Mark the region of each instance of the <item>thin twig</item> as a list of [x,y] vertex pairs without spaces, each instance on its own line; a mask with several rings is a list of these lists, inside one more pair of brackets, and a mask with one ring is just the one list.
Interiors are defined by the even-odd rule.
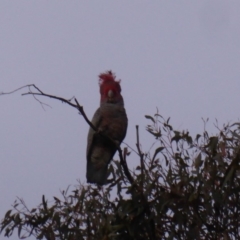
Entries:
[[128,147],[130,149],[137,154],[139,153],[128,144],[125,142],[121,142]]
[[139,127],[140,126],[136,125],[136,138],[137,142],[136,145],[138,152],[138,154],[140,158],[141,174],[143,178],[144,168],[144,161],[143,157],[144,155],[141,150],[140,148],[139,135]]
[[119,183],[121,179],[121,177],[119,177],[119,178],[109,185],[108,188],[111,188]]
[[24,86],[23,86],[14,90],[10,92],[0,92],[0,95],[6,95],[14,93],[22,89],[27,87],[31,87],[35,85],[33,84],[29,84]]
[[[80,105],[76,98],[74,98],[75,101],[77,105],[76,104],[77,108],[85,120],[88,124],[94,131],[98,132],[98,130],[92,123],[88,118],[85,113],[83,108],[84,107]],[[111,141],[113,141],[112,139]]]
[[141,166],[143,166],[143,161],[144,161],[143,157],[144,155],[141,150],[140,148],[139,135],[139,127],[140,126],[136,125],[136,141],[137,139],[136,145],[138,152],[139,157],[140,155]]
[[77,105],[76,105],[72,103],[68,100],[64,99],[65,98],[55,96],[53,95],[42,93],[29,92],[27,93],[22,94],[22,96],[29,95],[34,95],[43,96],[59,100],[66,103],[75,108],[78,108]]
[[120,147],[118,147],[119,156],[120,158],[120,162],[123,168],[125,174],[131,184],[133,184],[134,180],[132,176],[129,171],[127,164],[126,158],[127,154],[127,148],[124,148],[124,154],[122,154],[122,151]]

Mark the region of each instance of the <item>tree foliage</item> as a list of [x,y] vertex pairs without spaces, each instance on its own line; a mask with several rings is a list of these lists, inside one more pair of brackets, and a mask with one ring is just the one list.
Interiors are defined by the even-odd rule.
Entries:
[[216,125],[218,133],[211,137],[205,129],[206,121],[204,121],[204,132],[193,137],[186,131],[176,131],[170,124],[169,119],[165,119],[157,113],[153,116],[146,116],[150,123],[145,129],[152,135],[155,149],[145,152],[140,141],[137,128],[137,139],[136,150],[125,147],[123,155],[126,161],[138,160],[139,164],[134,170],[126,172],[121,162],[113,160],[109,168],[109,174],[112,178],[108,185],[101,188],[94,185],[85,185],[80,183],[76,188],[70,188],[62,193],[62,198],[53,197],[50,201],[43,196],[40,205],[30,210],[22,199],[17,199],[13,205],[13,209],[8,210],[1,222],[0,229],[3,234],[8,237],[12,235],[13,231],[17,229],[19,238],[26,238],[32,235],[39,239],[53,240],[108,239],[120,240],[143,239],[239,239],[240,231],[239,225],[240,221],[240,169],[239,165],[240,159],[240,123],[226,124],[221,129]]

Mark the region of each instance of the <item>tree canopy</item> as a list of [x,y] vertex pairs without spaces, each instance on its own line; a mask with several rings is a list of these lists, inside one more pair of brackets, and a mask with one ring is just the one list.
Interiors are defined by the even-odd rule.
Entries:
[[[239,225],[240,221],[240,170],[240,122],[225,124],[221,128],[216,124],[217,134],[210,136],[205,127],[208,121],[204,121],[204,132],[193,137],[188,131],[177,131],[170,123],[170,119],[165,119],[157,112],[154,116],[144,116],[150,121],[145,130],[153,136],[154,150],[144,152],[144,142],[140,138],[136,126],[136,149],[130,147],[119,150],[119,160],[113,160],[109,167],[109,183],[102,187],[94,185],[79,183],[77,187],[70,187],[62,193],[61,198],[54,197],[49,200],[43,196],[38,206],[32,209],[28,208],[23,199],[16,199],[11,210],[7,211],[0,224],[0,230],[3,235],[9,237],[17,230],[19,238],[27,238],[34,235],[38,239],[56,240],[105,239],[121,240],[130,239],[180,239],[239,239],[240,231]],[[128,169],[127,162],[133,158],[138,160],[138,164],[135,169]]]

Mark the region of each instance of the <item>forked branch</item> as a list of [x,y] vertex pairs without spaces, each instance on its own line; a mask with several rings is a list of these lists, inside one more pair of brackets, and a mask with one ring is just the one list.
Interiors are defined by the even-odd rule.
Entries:
[[[133,178],[130,173],[127,165],[126,158],[127,152],[124,148],[124,155],[122,151],[122,150],[118,144],[113,140],[102,132],[97,129],[91,122],[86,115],[84,111],[83,106],[81,106],[75,97],[73,97],[69,99],[67,99],[53,95],[44,93],[43,91],[38,88],[35,84],[30,84],[21,87],[10,92],[1,92],[0,95],[6,95],[14,93],[25,88],[28,88],[28,92],[22,94],[22,96],[28,95],[32,95],[41,105],[44,110],[44,106],[49,106],[38,99],[36,96],[42,96],[55,99],[65,103],[77,109],[89,126],[100,135],[114,143],[118,151],[120,159],[120,163],[123,169],[126,176],[130,183],[133,183]],[[76,104],[75,104],[71,101],[74,100]]]

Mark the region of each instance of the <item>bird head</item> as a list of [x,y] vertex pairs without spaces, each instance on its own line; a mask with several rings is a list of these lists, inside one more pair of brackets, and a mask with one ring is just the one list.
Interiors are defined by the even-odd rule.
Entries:
[[110,71],[107,72],[99,75],[99,80],[101,99],[101,104],[106,103],[114,104],[123,105],[123,99],[121,95],[121,91],[120,80],[116,81],[116,76]]

